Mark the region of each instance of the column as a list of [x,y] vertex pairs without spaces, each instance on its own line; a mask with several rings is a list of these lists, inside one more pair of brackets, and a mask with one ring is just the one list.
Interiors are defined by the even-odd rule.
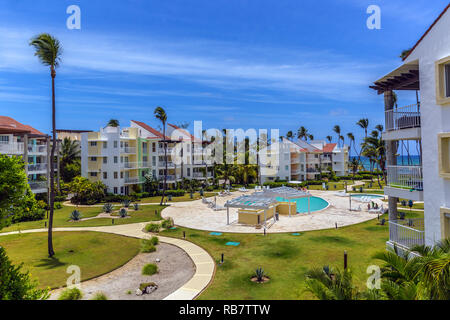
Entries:
[[[385,142],[386,148],[386,158],[387,166],[392,165],[397,165],[397,160],[395,155],[397,151],[398,145],[397,141],[390,140]],[[388,198],[389,216],[389,220],[393,221],[397,219],[397,206],[398,198],[389,196]],[[394,106],[394,99],[392,91],[385,91],[384,94],[385,111],[392,110]],[[392,119],[386,119],[386,122],[394,120]]]
[[28,134],[25,134],[24,136],[24,140],[23,145],[24,143],[24,149],[23,160],[25,164],[25,172],[28,179]]

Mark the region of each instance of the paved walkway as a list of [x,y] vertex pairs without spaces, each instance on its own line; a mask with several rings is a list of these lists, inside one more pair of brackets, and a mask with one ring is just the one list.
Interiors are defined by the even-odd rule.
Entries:
[[[168,237],[158,236],[159,240],[162,242],[174,245],[185,251],[195,264],[196,272],[192,278],[180,288],[165,298],[163,300],[190,300],[194,299],[209,285],[213,278],[215,271],[215,263],[211,256],[202,248],[188,241]],[[143,239],[150,238],[151,235],[142,231],[147,223],[136,223],[134,224],[129,224],[113,226],[93,227],[78,227],[54,228],[54,232],[63,231],[84,231],[103,232]],[[21,233],[30,233],[47,232],[47,229],[32,229],[21,231]],[[15,232],[1,233],[0,236],[20,233],[16,231]]]

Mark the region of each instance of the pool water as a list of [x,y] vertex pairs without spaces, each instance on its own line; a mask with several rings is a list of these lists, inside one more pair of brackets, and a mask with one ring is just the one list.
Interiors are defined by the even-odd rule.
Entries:
[[385,197],[381,195],[367,194],[359,194],[357,195],[352,195],[352,198],[363,198],[363,197],[368,199],[371,200],[378,199],[382,199]]
[[[317,197],[310,197],[310,212],[318,211],[326,208],[329,204],[328,202],[321,198]],[[296,202],[297,206],[297,213],[307,213],[308,211],[308,198],[300,198],[296,199],[293,199],[289,200],[292,202]],[[277,200],[278,201],[288,202],[289,201],[281,197],[278,197]]]

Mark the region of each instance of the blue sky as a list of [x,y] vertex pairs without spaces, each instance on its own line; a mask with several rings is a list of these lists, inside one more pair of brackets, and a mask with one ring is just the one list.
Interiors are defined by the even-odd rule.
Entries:
[[[359,139],[364,133],[354,124],[359,118],[368,117],[372,126],[383,122],[383,98],[367,88],[373,81],[400,65],[399,55],[402,50],[412,47],[447,4],[447,1],[397,0],[384,1],[344,0],[325,1],[275,0],[154,1],[144,0],[112,1],[0,0],[0,114],[9,116],[47,133],[51,130],[50,78],[48,69],[39,63],[28,43],[32,35],[47,31],[60,39],[64,48],[63,61],[57,72],[57,128],[97,130],[113,117],[119,119],[122,125],[128,125],[131,119],[143,121],[157,127],[153,114],[156,105],[166,108],[170,122],[177,124],[202,120],[205,128],[231,128],[280,129],[281,135],[304,126],[318,139],[330,135],[335,124],[340,125],[344,133],[353,132]],[[82,30],[67,30],[66,25],[66,8],[73,4],[81,6]],[[369,30],[366,26],[366,9],[371,3],[381,7],[381,30]],[[399,104],[413,103],[416,95],[401,93]]]

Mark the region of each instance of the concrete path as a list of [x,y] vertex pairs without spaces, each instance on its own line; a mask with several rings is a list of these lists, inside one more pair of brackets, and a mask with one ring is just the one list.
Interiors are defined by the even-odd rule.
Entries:
[[[168,237],[158,236],[159,240],[162,242],[174,245],[185,251],[195,264],[196,271],[193,277],[179,289],[167,296],[164,300],[190,300],[194,299],[209,285],[213,278],[215,271],[215,263],[211,256],[202,248],[188,241]],[[142,231],[147,223],[144,223],[138,223],[113,226],[93,227],[78,227],[54,228],[54,232],[87,231],[98,232],[102,232],[137,238],[144,239],[150,238],[152,235]],[[20,233],[30,233],[47,232],[47,229],[34,229],[21,231]],[[15,231],[0,234],[2,236],[13,234],[18,234],[19,232]]]

